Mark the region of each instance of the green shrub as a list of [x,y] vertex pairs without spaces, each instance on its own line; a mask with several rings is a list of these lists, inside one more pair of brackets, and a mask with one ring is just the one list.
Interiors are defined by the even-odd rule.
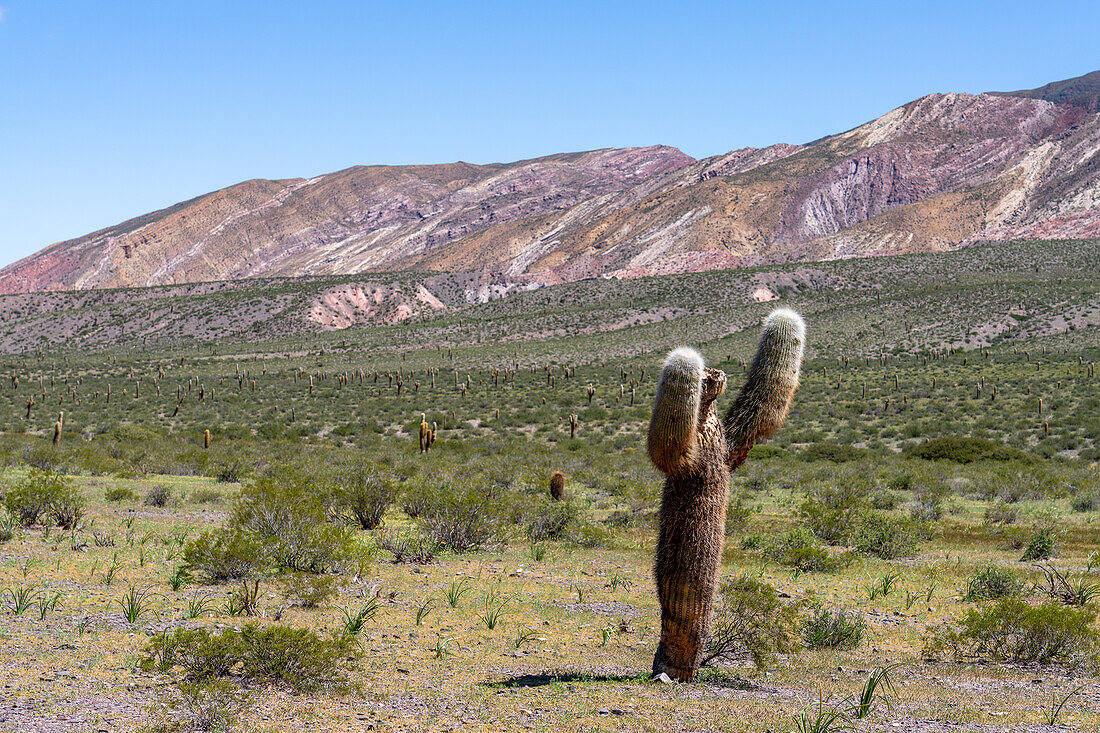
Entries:
[[455,552],[463,552],[477,549],[492,541],[502,540],[506,534],[505,529],[510,521],[512,504],[501,487],[481,484],[473,480],[457,480],[438,484],[431,490],[422,489],[417,496],[417,520],[423,533],[433,544],[446,547]]
[[922,485],[915,488],[913,494],[917,504],[910,509],[910,518],[918,522],[930,522],[937,521],[942,518],[944,501],[954,493],[946,484],[940,483],[930,485]]
[[162,508],[168,506],[171,499],[171,491],[169,487],[162,484],[158,484],[151,487],[145,494],[143,498],[143,503],[147,506]]
[[562,539],[568,532],[577,528],[581,515],[580,507],[574,501],[555,501],[543,499],[531,513],[527,521],[526,532],[528,539],[534,542]]
[[1003,500],[999,500],[985,509],[984,520],[987,525],[993,525],[1002,526],[1016,523],[1019,518],[1019,509]]
[[72,529],[84,517],[86,502],[68,477],[47,470],[31,469],[25,476],[17,480],[4,496],[4,503],[8,513],[24,525],[33,525],[44,516],[51,518],[57,525],[65,529]]
[[834,557],[820,545],[816,537],[804,527],[797,527],[784,534],[772,536],[764,541],[764,552],[765,556],[785,566],[792,567],[804,572],[826,572],[838,570],[848,562],[845,557]]
[[744,529],[748,524],[751,518],[753,511],[751,507],[747,505],[743,494],[739,493],[731,499],[727,508],[725,530],[727,535],[731,535]]
[[764,460],[783,457],[788,455],[788,451],[773,445],[759,444],[750,449],[749,456],[749,460],[753,461]]
[[230,628],[214,633],[206,628],[179,629],[153,637],[142,661],[143,670],[168,672],[177,668],[182,669],[191,680],[237,677],[251,683],[282,683],[295,690],[311,690],[322,687],[345,686],[347,682],[347,660],[356,656],[357,647],[339,635],[326,639],[307,629],[297,629],[281,625],[262,626],[248,624],[239,629]]
[[803,503],[799,509],[799,514],[802,521],[814,535],[829,544],[842,544],[846,542],[854,530],[858,519],[867,509],[867,493],[858,485],[851,483],[839,483],[818,487]]
[[1016,596],[1022,591],[1024,583],[1009,569],[990,563],[978,571],[968,580],[967,591],[964,600],[968,601],[997,599]]
[[1100,509],[1100,491],[1093,489],[1094,490],[1077,493],[1071,500],[1071,505],[1074,510],[1078,512],[1091,512]]
[[204,533],[189,542],[184,549],[184,561],[190,572],[204,582],[213,583],[241,580],[247,577],[260,567],[263,561],[263,548],[259,541],[247,533],[222,529]]
[[267,475],[253,480],[244,487],[234,507],[225,531],[248,536],[263,548],[263,560],[276,568],[315,573],[326,573],[342,569],[355,555],[353,540],[346,527],[338,526],[328,521],[331,511],[331,497],[325,485],[318,485],[312,477],[294,467],[278,465]]
[[1014,461],[1029,463],[1036,461],[1033,457],[1021,450],[988,440],[978,438],[958,436],[943,436],[930,439],[920,444],[909,446],[903,452],[912,457],[930,461],[943,460],[965,464],[981,460]]
[[221,503],[223,497],[221,493],[213,489],[199,489],[191,494],[190,501],[197,504],[216,504]]
[[918,541],[915,523],[911,521],[880,512],[868,512],[860,517],[852,539],[852,543],[857,553],[864,555],[870,555],[884,559],[895,559],[912,556],[916,552]]
[[791,654],[798,650],[797,632],[801,604],[784,602],[772,585],[751,577],[726,580],[720,587],[717,608],[710,636],[706,643],[702,665],[710,665],[722,660],[748,653],[756,667],[763,669],[773,665],[778,654]]
[[844,444],[820,443],[813,443],[803,449],[799,456],[805,462],[828,461],[835,463],[843,463],[860,460],[868,455],[868,450]]
[[854,612],[848,613],[842,610],[830,611],[819,607],[802,623],[802,640],[809,649],[853,649],[859,646],[867,627],[865,620]]
[[1037,528],[1031,535],[1021,560],[1027,562],[1049,559],[1055,553],[1057,532],[1048,528]]
[[742,550],[756,550],[763,547],[765,541],[763,537],[757,534],[750,535],[747,535],[742,538],[739,545]]
[[868,500],[872,508],[883,511],[890,511],[896,508],[901,501],[900,497],[892,491],[879,489],[872,492],[868,495]]
[[111,502],[117,502],[136,501],[139,497],[134,491],[127,487],[114,487],[105,490],[105,500]]
[[597,523],[586,521],[581,521],[570,530],[567,535],[567,540],[576,545],[589,549],[607,546],[611,542],[612,532],[606,527]]
[[364,530],[371,530],[381,526],[384,514],[397,497],[397,490],[392,478],[380,470],[364,462],[341,466],[333,476],[335,505],[347,520]]
[[248,693],[232,682],[220,679],[210,679],[194,682],[184,680],[169,688],[164,696],[149,709],[156,722],[150,729],[150,733],[181,733],[195,731],[226,731],[234,729],[240,716],[250,701]]
[[1082,666],[1096,668],[1100,646],[1100,634],[1092,627],[1097,611],[1091,607],[1073,608],[1054,603],[1032,606],[1020,599],[1004,598],[989,606],[972,610],[956,625],[947,623],[934,626],[925,637],[924,656],[932,661],[950,656],[957,661],[974,660],[1042,664],[1061,663],[1071,667]]

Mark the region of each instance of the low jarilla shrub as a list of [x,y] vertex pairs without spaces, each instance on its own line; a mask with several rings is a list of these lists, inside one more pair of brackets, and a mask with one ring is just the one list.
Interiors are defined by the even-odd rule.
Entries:
[[490,542],[501,539],[506,535],[511,505],[505,490],[497,486],[488,486],[472,480],[455,480],[424,487],[407,497],[406,501],[415,500],[418,523],[422,532],[433,544],[458,552],[475,550]]
[[171,499],[171,492],[170,487],[160,484],[151,487],[145,494],[143,498],[143,503],[147,506],[162,508],[167,506]]
[[105,490],[105,499],[110,502],[116,502],[133,501],[137,500],[138,496],[134,491],[127,487],[114,487]]
[[765,556],[783,565],[797,569],[803,572],[825,572],[838,570],[843,567],[850,561],[850,557],[832,555],[820,545],[814,534],[804,527],[797,527],[784,534],[765,539],[763,544]]
[[248,692],[228,680],[213,679],[196,682],[180,681],[177,685],[168,688],[165,695],[149,709],[156,721],[150,729],[150,733],[182,733],[186,731],[223,731],[234,730],[239,717],[250,701]]
[[184,560],[191,573],[207,583],[217,583],[240,580],[246,578],[262,564],[263,549],[261,544],[246,533],[227,531],[223,529],[204,533],[188,543],[184,551]]
[[350,523],[364,530],[370,530],[381,526],[385,512],[397,497],[397,489],[392,478],[383,471],[363,462],[356,462],[339,467],[333,476],[334,483],[333,498],[337,510]]
[[912,556],[916,551],[918,543],[917,528],[914,522],[880,512],[867,512],[859,518],[852,539],[856,552],[862,555],[870,555],[884,559],[894,559]]
[[289,598],[297,601],[303,608],[312,609],[316,608],[336,597],[338,593],[337,582],[339,578],[334,575],[322,575],[306,573],[292,573],[287,580],[285,588],[285,595]]
[[746,654],[751,657],[755,666],[762,669],[774,664],[778,654],[791,654],[798,650],[797,630],[801,604],[785,602],[772,585],[749,576],[725,581],[719,591],[719,602],[710,636],[707,643],[702,664],[706,666],[728,658]]
[[859,517],[867,510],[869,503],[867,490],[854,483],[838,483],[817,487],[799,508],[799,514],[803,524],[811,530],[818,538],[831,545],[843,544],[847,542],[854,530]]
[[205,628],[179,629],[156,636],[151,641],[142,662],[143,670],[168,672],[175,668],[182,669],[192,681],[236,676],[253,683],[282,683],[296,690],[347,686],[348,661],[357,655],[357,647],[341,636],[323,637],[308,629],[297,629],[281,625],[262,626],[248,624],[239,629],[230,628],[214,633]]
[[24,525],[33,525],[43,517],[47,517],[63,529],[73,529],[84,516],[86,502],[69,478],[48,470],[32,469],[7,490],[4,496],[4,503],[9,513]]
[[1055,602],[1033,606],[1018,598],[1004,598],[991,605],[970,611],[957,624],[945,623],[933,627],[925,637],[924,655],[927,659],[936,660],[950,657],[956,661],[976,660],[1043,664],[1060,663],[1072,667],[1082,666],[1095,669],[1100,661],[1100,633],[1092,626],[1097,614],[1096,609],[1067,607]]
[[905,449],[906,454],[916,458],[927,460],[946,460],[964,464],[981,460],[1031,462],[1035,461],[1034,457],[1016,448],[984,439],[958,436],[946,436],[931,439]]
[[531,512],[527,521],[526,532],[528,539],[534,542],[549,540],[560,540],[572,529],[576,527],[581,516],[581,507],[574,502],[570,501],[556,501],[544,500]]

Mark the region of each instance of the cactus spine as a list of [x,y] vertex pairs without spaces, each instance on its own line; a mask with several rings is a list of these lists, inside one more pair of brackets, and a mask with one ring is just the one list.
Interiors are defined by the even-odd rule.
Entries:
[[704,642],[709,634],[724,538],[730,473],[743,463],[755,441],[770,436],[784,423],[797,384],[806,331],[800,315],[782,308],[766,318],[755,359],[748,371],[747,381],[721,421],[714,402],[725,391],[726,375],[720,370],[706,368],[700,355],[687,347],[675,350],[667,358],[660,379],[648,434],[648,451],[654,465],[666,475],[659,517],[660,528],[653,570],[662,612],[661,637],[653,662],[653,674],[665,673],[684,682],[693,680],[701,662]]

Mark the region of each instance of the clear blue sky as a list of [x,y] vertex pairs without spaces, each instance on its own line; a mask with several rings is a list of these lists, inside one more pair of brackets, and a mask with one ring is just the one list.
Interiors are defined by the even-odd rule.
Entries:
[[246,179],[309,176],[358,164],[506,161],[563,151],[662,143],[701,157],[740,147],[806,141],[854,127],[920,95],[940,91],[974,92],[1028,88],[1100,68],[1100,3],[1094,2],[723,2],[411,2],[238,0],[126,1],[0,0],[0,266],[59,241]]

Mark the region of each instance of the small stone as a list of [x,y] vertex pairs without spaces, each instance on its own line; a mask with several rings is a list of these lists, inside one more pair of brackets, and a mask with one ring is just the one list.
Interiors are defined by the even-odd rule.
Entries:
[[1032,680],[1033,685],[1034,684],[1041,684],[1045,681],[1043,678],[1036,678]]
[[661,682],[670,685],[675,683],[665,672],[661,672],[653,677],[651,681],[657,682]]
[[611,713],[614,715],[624,715],[628,712],[623,709],[619,708],[615,707],[617,708],[611,708]]
[[607,708],[599,708],[597,712],[601,715],[605,715],[605,716],[610,714],[610,710]]

